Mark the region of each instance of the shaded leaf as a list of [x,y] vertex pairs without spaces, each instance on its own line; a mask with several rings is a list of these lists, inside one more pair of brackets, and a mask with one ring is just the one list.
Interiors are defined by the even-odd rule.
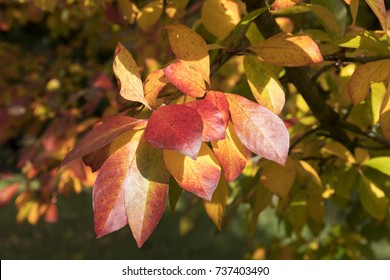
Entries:
[[359,181],[360,196],[360,200],[364,208],[369,214],[369,215],[378,220],[383,220],[386,214],[387,209],[388,205],[384,192],[380,188],[367,178],[362,175]]
[[230,33],[236,25],[240,20],[241,16],[239,5],[236,1],[228,0],[206,0],[202,6],[201,15],[201,21],[204,26],[209,32],[217,37],[221,41],[225,39]]
[[90,132],[83,137],[75,147],[75,148],[68,153],[60,165],[64,165],[73,160],[79,157],[81,157],[101,148],[107,144],[111,142],[122,134],[126,132],[131,130],[143,128],[147,122],[145,120],[141,120],[125,116],[117,115],[119,116],[113,116],[102,119],[98,125],[93,128]]
[[93,202],[94,218],[95,232],[98,238],[124,227],[128,223],[126,214],[125,203],[125,189],[130,182],[128,179],[130,166],[133,164],[136,151],[143,132],[137,132],[127,144],[123,146],[109,157],[102,166],[100,171],[97,176],[93,190]]
[[276,115],[269,110],[262,106],[246,99],[238,95],[232,94],[227,94],[231,116],[235,131],[238,137],[247,149],[267,159],[275,161],[284,166],[288,153],[289,141],[289,134],[282,120]]
[[390,157],[376,157],[371,159],[370,159],[363,162],[362,164],[363,166],[367,166],[371,168],[375,169],[389,176],[390,176]]
[[174,86],[187,95],[195,97],[201,97],[205,94],[206,88],[204,77],[202,73],[197,64],[192,62],[182,61],[179,61],[172,63],[163,69],[165,75]]
[[385,5],[384,0],[365,0],[377,17],[381,25],[383,30],[387,30],[387,20],[386,9]]
[[147,31],[157,23],[161,16],[163,11],[163,7],[161,1],[153,1],[144,6],[137,15],[137,25],[139,28],[145,32]]
[[155,107],[156,105],[156,100],[159,94],[163,88],[167,85],[169,81],[168,80],[164,75],[164,73],[163,69],[158,69],[148,74],[143,87],[144,91],[144,95],[146,100],[150,106]]
[[183,25],[176,24],[167,26],[169,41],[172,50],[176,57],[180,60],[188,61],[197,64],[197,68],[199,69],[202,74],[205,81],[210,84],[209,78],[210,74],[210,62],[207,45],[201,36],[189,28]]
[[348,84],[348,92],[352,102],[356,105],[365,99],[366,99],[370,92],[370,86],[371,82],[381,82],[388,78],[390,71],[390,59],[386,59],[373,62],[367,63],[358,67],[353,74]]
[[325,211],[324,202],[322,197],[319,193],[314,195],[309,195],[309,197],[307,203],[307,208],[309,216],[315,221],[322,224],[324,221],[324,217]]
[[289,159],[287,159],[285,167],[273,162],[268,162],[264,167],[261,172],[261,176],[260,178],[262,185],[266,187],[270,191],[278,195],[283,198],[287,198],[288,195],[295,180],[296,174],[295,166],[296,162]]
[[148,122],[145,133],[145,139],[148,144],[156,148],[175,150],[180,152],[196,160],[201,144],[203,127],[202,120],[199,114],[193,109],[184,105],[179,105],[173,104],[171,105],[159,107],[156,111],[153,112]]
[[319,176],[317,171],[308,163],[306,161],[300,160],[299,160],[296,165],[297,170],[303,177],[307,178],[308,182],[311,183],[315,184],[317,186],[322,186],[322,184],[320,176]]
[[247,49],[254,52],[262,59],[270,63],[283,66],[295,67],[304,66],[313,63],[317,63],[323,61],[321,53],[316,43],[308,35],[294,35],[286,33],[280,33],[263,41],[253,45]]
[[142,139],[137,149],[134,162],[129,168],[127,180],[128,184],[125,187],[125,204],[128,223],[138,246],[141,247],[151,234],[160,220],[165,208],[168,191],[168,186],[170,175],[165,167],[161,150],[155,149],[151,147]]
[[337,36],[341,36],[342,35],[342,31],[340,23],[335,14],[331,11],[322,5],[310,4],[305,5],[310,8],[310,9],[319,21],[324,27],[327,32],[328,30],[328,33],[332,33]]
[[54,12],[58,0],[33,0],[33,3],[41,9],[45,11],[52,12]]
[[168,1],[165,11],[167,15],[171,18],[178,18],[182,17],[185,13],[185,10],[189,2],[189,0],[170,0],[172,1]]
[[212,196],[212,197],[211,201],[203,201],[203,204],[205,208],[206,212],[208,216],[213,222],[216,227],[220,230],[222,229],[222,224],[227,202],[228,194],[228,186],[226,181],[224,177],[222,176],[219,183]]
[[19,189],[20,183],[18,182],[14,182],[5,187],[0,189],[0,208],[5,207],[3,206],[7,205],[17,192]]
[[257,58],[253,57],[245,56],[244,59],[244,66],[246,77],[252,92],[256,100],[260,105],[264,106],[272,111],[277,114],[279,114],[283,108],[285,101],[285,94],[282,86],[278,79],[267,67],[264,63],[260,62]]
[[230,122],[226,132],[226,138],[222,140],[216,141],[211,143],[214,152],[223,169],[225,178],[229,182],[231,182],[237,178],[242,172],[246,165],[249,152],[246,148],[241,142],[238,138],[235,132],[231,123]]
[[124,100],[139,102],[143,104],[148,108],[151,109],[144,96],[143,88],[142,83],[138,69],[136,63],[133,58],[129,51],[119,42],[116,47],[114,60],[113,65],[113,70],[117,78],[120,89],[120,95]]
[[169,190],[168,194],[169,198],[169,203],[171,211],[172,212],[174,212],[178,201],[180,197],[183,190],[178,184],[174,178],[172,176],[169,183]]
[[205,99],[212,103],[222,114],[223,119],[225,126],[226,127],[227,127],[230,121],[229,104],[224,93],[217,91],[207,91]]
[[207,142],[219,140],[226,138],[226,127],[223,118],[222,113],[208,100],[204,99],[186,103],[184,105],[194,109],[201,116],[203,124],[202,139],[203,142]]
[[221,175],[221,168],[211,149],[203,142],[196,160],[187,157],[182,154],[175,151],[167,150],[163,151],[165,165],[170,173],[182,188],[191,193],[199,197],[210,201],[213,193],[217,186]]
[[383,100],[382,105],[380,111],[380,124],[382,132],[386,139],[390,142],[390,84],[389,82],[385,96]]
[[334,141],[327,143],[321,150],[323,153],[328,154],[334,155],[351,164],[355,163],[355,159],[354,157],[348,149],[342,144],[338,142]]
[[139,11],[136,5],[132,1],[128,0],[118,0],[119,5],[123,14],[125,18],[129,23],[133,23],[137,16],[137,14]]
[[276,10],[289,7],[295,5],[301,1],[302,0],[275,0],[271,6],[271,10]]

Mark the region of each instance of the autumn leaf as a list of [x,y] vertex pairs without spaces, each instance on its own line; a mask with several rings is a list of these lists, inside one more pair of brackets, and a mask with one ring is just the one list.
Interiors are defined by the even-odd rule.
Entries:
[[33,0],[33,2],[36,6],[45,11],[52,12],[54,12],[58,0]]
[[183,105],[172,104],[172,105],[159,107],[156,111],[153,112],[148,122],[145,133],[145,141],[154,148],[176,150],[196,160],[201,145],[202,137],[203,125],[201,117],[195,110],[187,106]]
[[280,33],[248,48],[248,49],[256,53],[259,57],[265,61],[276,65],[292,67],[296,67],[303,66],[323,61],[321,53],[316,43],[307,35],[294,35],[287,33]]
[[213,105],[210,101],[204,99],[186,103],[184,105],[194,109],[201,117],[203,124],[202,141],[207,142],[219,140],[224,139],[226,135],[226,128],[223,117],[222,113],[218,109],[217,107]]
[[137,16],[137,13],[139,13],[139,11],[137,7],[133,1],[127,0],[118,0],[119,6],[125,18],[129,23],[133,23],[135,20]]
[[390,157],[384,157],[377,157],[367,160],[362,163],[363,166],[367,166],[369,167],[377,170],[388,176],[390,176]]
[[342,35],[342,29],[339,21],[335,15],[327,8],[321,5],[311,4],[306,4],[306,8],[307,6],[313,13],[316,17],[321,23],[328,32],[328,33],[333,34],[338,37]]
[[19,190],[20,184],[19,182],[15,182],[13,183],[12,183],[7,186],[0,189],[0,209],[6,205],[7,205],[17,192]]
[[142,138],[136,152],[134,163],[130,166],[126,180],[127,184],[125,187],[125,204],[128,223],[138,246],[141,247],[151,234],[160,220],[165,208],[168,191],[168,186],[170,175],[166,169],[164,164],[162,150],[151,148]]
[[275,0],[271,6],[271,10],[276,10],[289,7],[295,5],[301,1],[302,0]]
[[262,184],[271,192],[276,194],[282,198],[287,198],[288,195],[294,183],[296,175],[296,167],[295,169],[296,162],[288,158],[285,166],[278,165],[278,164],[273,162],[269,162],[264,166],[262,170],[260,179]]
[[244,59],[244,66],[245,72],[249,85],[254,96],[256,100],[259,104],[264,106],[275,113],[275,114],[279,114],[283,108],[285,101],[285,94],[283,88],[277,77],[270,71],[264,63],[260,62],[257,58],[253,57],[245,56]]
[[234,181],[242,172],[246,165],[249,152],[246,148],[241,142],[238,138],[233,128],[233,125],[230,123],[226,131],[226,138],[222,140],[216,141],[211,143],[214,152],[223,169],[225,178],[229,182]]
[[99,125],[95,126],[90,132],[81,139],[74,149],[69,152],[64,159],[60,165],[64,165],[77,158],[82,157],[102,147],[111,142],[122,134],[128,131],[135,129],[139,129],[144,127],[147,121],[143,120],[135,119],[130,117],[118,115],[119,116],[115,116],[107,117],[101,120]]
[[206,91],[206,87],[204,78],[200,68],[196,63],[184,61],[178,61],[171,64],[164,68],[164,74],[175,87],[187,95],[195,97],[202,97]]
[[386,94],[382,103],[382,105],[380,111],[380,124],[382,132],[386,139],[390,142],[390,82],[387,88]]
[[163,151],[165,166],[181,187],[187,191],[199,197],[210,201],[213,193],[217,186],[221,175],[221,168],[211,149],[203,142],[196,160],[187,157],[182,154],[175,151],[167,150]]
[[224,93],[217,91],[207,91],[205,99],[212,103],[222,114],[223,120],[226,128],[228,125],[230,120],[229,105],[229,104]]
[[172,50],[176,57],[180,60],[191,62],[197,65],[197,69],[200,69],[200,73],[202,73],[203,79],[210,85],[209,75],[210,77],[210,62],[207,45],[201,36],[189,28],[183,25],[176,24],[167,26],[169,41]]
[[156,100],[158,96],[161,91],[169,82],[165,76],[164,73],[163,69],[158,69],[148,74],[143,87],[144,89],[144,96],[149,105],[156,108]]
[[378,220],[383,220],[385,216],[388,209],[388,203],[384,192],[375,184],[366,177],[362,175],[359,180],[360,200],[364,208],[369,214],[369,215]]
[[289,134],[282,120],[276,115],[266,108],[243,97],[233,94],[226,94],[229,104],[231,116],[235,131],[238,137],[247,149],[267,159],[272,160],[284,166],[288,154],[289,140]]
[[142,30],[145,32],[147,31],[157,23],[161,16],[163,11],[163,6],[161,2],[162,1],[154,1],[149,3],[142,8],[137,15],[137,26]]
[[223,219],[226,207],[227,200],[228,196],[228,186],[226,180],[222,176],[220,180],[220,181],[212,196],[212,197],[211,201],[207,201],[203,200],[203,204],[205,208],[207,214],[217,228],[219,230],[223,229],[222,228]]
[[127,144],[123,146],[109,157],[102,166],[100,171],[97,176],[93,190],[93,202],[94,218],[95,232],[98,238],[124,227],[128,223],[126,214],[125,203],[125,188],[131,183],[129,180],[129,170],[134,161],[136,151],[143,132],[138,131]]
[[338,142],[334,141],[327,143],[321,150],[322,153],[334,155],[338,157],[348,163],[353,164],[355,163],[355,159],[353,155],[351,153],[345,146]]
[[116,47],[114,60],[113,65],[113,70],[117,78],[120,89],[120,95],[124,100],[139,102],[143,104],[148,108],[151,109],[149,105],[144,96],[144,93],[142,83],[138,69],[137,65],[129,51],[119,42]]
[[370,7],[377,17],[381,25],[383,30],[387,30],[387,17],[385,4],[384,0],[366,0],[366,2]]
[[381,82],[388,78],[390,71],[390,59],[385,59],[364,64],[358,67],[353,74],[348,84],[348,92],[352,102],[356,105],[365,99],[366,99],[370,92],[370,86],[372,82]]

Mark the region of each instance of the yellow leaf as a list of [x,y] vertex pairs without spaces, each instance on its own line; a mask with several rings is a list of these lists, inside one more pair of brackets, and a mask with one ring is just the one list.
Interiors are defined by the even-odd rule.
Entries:
[[306,65],[323,61],[323,58],[319,49],[318,46],[313,39],[306,35],[294,35],[287,33],[280,33],[272,37],[271,37],[266,40],[253,45],[247,49],[254,52],[262,59],[270,63],[282,66],[297,67]]
[[318,186],[322,186],[321,178],[319,176],[316,170],[308,163],[304,161],[300,160],[299,161],[297,167],[297,171],[311,182]]
[[273,162],[267,162],[263,169],[261,173],[261,182],[267,189],[283,198],[287,197],[292,186],[295,180],[296,175],[295,162],[288,157],[285,167]]
[[366,177],[362,175],[360,179],[360,199],[365,210],[374,218],[378,220],[383,220],[386,214],[388,207],[388,203],[385,194],[382,190]]
[[202,6],[201,15],[201,19],[202,23],[207,30],[212,34],[216,36],[221,41],[225,39],[230,33],[234,28],[241,18],[241,14],[238,3],[236,1],[226,0],[206,0]]
[[208,52],[208,48],[206,43],[201,36],[189,28],[183,25],[176,24],[167,26],[169,41],[172,50],[176,57],[180,60],[188,61],[198,65],[197,67],[201,72],[205,81],[210,84],[209,75],[210,77],[210,61]]
[[211,201],[207,201],[203,200],[203,202],[206,212],[209,217],[213,222],[216,227],[220,230],[222,229],[222,224],[227,201],[228,191],[228,186],[226,181],[225,178],[221,177],[220,181],[212,196],[212,197]]
[[40,216],[39,211],[39,203],[36,201],[32,201],[32,203],[27,216],[27,220],[30,224],[35,225],[38,221]]
[[349,95],[353,103],[356,105],[365,99],[369,95],[371,82],[382,82],[388,78],[390,71],[390,59],[386,59],[373,62],[367,63],[358,67],[357,68],[351,78],[348,85]]
[[153,1],[142,8],[140,12],[138,13],[137,18],[137,26],[142,30],[145,32],[155,25],[160,18],[162,14],[162,9],[163,7],[161,1]]
[[156,100],[161,90],[167,85],[169,81],[167,79],[164,75],[164,73],[162,69],[158,69],[148,74],[144,84],[144,88],[145,98],[148,103],[149,104],[153,107],[156,107]]
[[45,11],[52,12],[53,12],[57,4],[57,0],[33,0],[33,3],[40,8]]
[[372,83],[370,87],[371,89],[371,93],[370,97],[371,101],[372,121],[372,125],[376,125],[379,121],[380,117],[380,113],[381,107],[383,103],[384,97],[386,93],[386,86],[382,83]]
[[390,83],[389,83],[380,111],[380,123],[382,131],[383,134],[388,141],[390,141]]
[[213,193],[217,186],[220,179],[221,172],[221,168],[211,149],[204,143],[202,143],[197,159],[194,160],[178,152],[171,150],[164,150],[163,152],[165,165],[168,170],[182,188],[192,193],[197,196],[210,201]]
[[118,0],[120,8],[125,18],[128,22],[133,23],[137,16],[137,14],[139,11],[136,5],[132,1],[128,0]]
[[248,83],[255,98],[258,103],[266,107],[275,113],[279,114],[283,108],[285,101],[285,94],[282,86],[278,79],[264,64],[254,57],[244,56],[244,63],[245,73],[247,77]]
[[129,51],[120,43],[118,43],[116,48],[114,61],[113,66],[113,70],[117,78],[120,88],[120,96],[126,100],[140,102],[150,109],[149,105],[144,97],[142,82],[140,76],[136,63],[133,58]]
[[187,6],[189,2],[189,0],[171,0],[170,2],[169,0],[166,8],[165,11],[169,18],[179,18],[185,13],[185,9]]
[[345,146],[338,142],[335,141],[327,143],[324,147],[323,147],[321,151],[324,153],[328,154],[335,155],[340,158],[347,162],[352,164],[355,163],[355,159],[353,155],[351,153]]

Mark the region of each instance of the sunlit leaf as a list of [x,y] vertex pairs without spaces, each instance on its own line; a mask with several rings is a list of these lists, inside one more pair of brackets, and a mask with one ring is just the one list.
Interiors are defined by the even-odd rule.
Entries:
[[144,91],[144,95],[146,100],[150,106],[155,107],[156,105],[156,100],[158,96],[162,89],[166,86],[169,81],[167,79],[164,75],[164,73],[163,69],[158,69],[148,74],[143,87]]
[[369,215],[378,220],[383,220],[386,214],[388,207],[388,203],[386,199],[385,194],[380,188],[367,178],[362,175],[359,181],[360,200],[364,208],[369,214]]
[[287,159],[285,167],[273,162],[268,162],[264,167],[261,172],[261,177],[260,177],[262,185],[266,187],[270,191],[278,195],[283,198],[287,198],[288,194],[289,194],[290,190],[294,183],[296,175],[296,171],[295,168],[296,162],[289,159]]
[[119,5],[123,14],[125,18],[128,22],[133,23],[135,20],[139,11],[137,7],[133,1],[127,0],[118,0]]
[[230,33],[234,28],[239,21],[240,21],[241,15],[240,9],[237,1],[227,0],[206,0],[203,4],[201,12],[201,19],[202,23],[209,32],[214,35],[220,40],[224,40]]
[[251,46],[248,49],[254,52],[262,59],[270,63],[283,66],[297,67],[319,62],[323,61],[322,56],[317,44],[307,35],[294,35],[286,33],[280,33],[266,40]]
[[283,87],[276,76],[261,62],[257,58],[253,57],[245,56],[244,59],[244,64],[245,72],[249,85],[254,96],[258,103],[266,107],[275,113],[279,114],[283,108],[285,101],[285,96],[284,92]]
[[148,144],[156,148],[175,150],[180,152],[194,159],[196,159],[201,146],[203,125],[201,116],[193,109],[184,105],[171,104],[171,105],[159,107],[156,111],[153,112],[148,122],[145,133],[145,139]]
[[102,166],[100,171],[97,176],[93,190],[93,202],[94,216],[95,232],[98,238],[124,227],[128,223],[126,214],[125,203],[125,188],[131,183],[128,178],[129,174],[129,170],[134,161],[136,151],[143,132],[140,131],[136,133],[129,142],[118,150],[107,159]]
[[33,3],[40,8],[45,11],[52,12],[54,12],[58,0],[33,0]]
[[327,143],[321,150],[323,153],[328,154],[334,155],[342,159],[347,162],[352,164],[355,163],[355,159],[354,157],[348,149],[342,144],[338,142],[334,141]]
[[142,83],[138,69],[136,63],[133,58],[129,51],[120,43],[118,43],[115,52],[115,56],[113,64],[113,70],[117,78],[119,84],[120,90],[120,96],[124,99],[129,101],[133,101],[140,102],[150,109],[150,107],[145,98]]
[[125,187],[125,204],[128,223],[138,246],[141,247],[148,238],[155,228],[160,220],[165,208],[168,191],[168,186],[170,175],[165,167],[161,150],[155,149],[146,144],[142,139],[137,149],[134,161],[129,170],[126,182],[128,183]]
[[389,54],[390,52],[389,48],[376,36],[374,32],[366,31],[362,31],[360,32],[351,32],[347,34],[343,37],[337,40],[337,42],[341,47],[367,50],[380,55]]
[[289,139],[289,134],[282,120],[276,115],[266,108],[243,97],[233,94],[227,94],[231,116],[235,131],[239,138],[246,148],[255,153],[267,159],[275,161],[283,166],[288,155]]
[[175,151],[167,150],[163,150],[165,164],[168,170],[182,188],[189,192],[190,192],[199,197],[209,201],[212,199],[212,195],[218,184],[221,174],[221,168],[211,149],[203,142],[196,160],[187,157],[182,154]]
[[167,15],[171,18],[179,18],[185,14],[185,9],[187,6],[189,2],[189,0],[170,0],[172,1],[168,1],[165,11]]
[[229,106],[228,102],[224,93],[217,91],[207,91],[205,99],[212,103],[222,114],[223,120],[226,128],[228,126],[230,119]]
[[373,158],[363,162],[362,165],[367,166],[371,168],[375,169],[389,176],[390,176],[390,157],[377,157]]
[[204,206],[207,214],[217,228],[220,230],[222,229],[222,224],[225,210],[228,196],[228,186],[223,176],[222,176],[219,183],[212,196],[212,197],[211,201],[203,201]]
[[381,25],[383,30],[387,30],[387,20],[386,9],[384,0],[365,0],[377,17]]
[[386,86],[382,83],[371,83],[370,88],[371,94],[369,97],[369,103],[371,108],[372,118],[372,125],[376,125],[379,122],[380,118],[380,113],[386,92]]
[[390,84],[389,82],[385,96],[383,100],[382,105],[380,111],[380,124],[382,132],[386,139],[390,142]]
[[144,120],[135,119],[130,117],[117,115],[119,116],[113,116],[102,119],[98,125],[91,131],[81,139],[74,149],[70,151],[64,159],[61,165],[64,165],[73,160],[77,158],[88,154],[102,147],[111,142],[122,134],[126,132],[134,129],[138,129],[144,127],[146,123]]
[[299,160],[296,165],[297,170],[300,175],[301,173],[301,176],[306,177],[308,181],[309,182],[313,183],[318,186],[322,186],[322,184],[321,179],[318,173],[310,164],[305,161],[301,160]]
[[202,141],[207,142],[219,140],[224,139],[226,135],[226,127],[224,122],[222,113],[218,109],[217,107],[213,105],[210,101],[204,99],[186,103],[184,105],[194,109],[201,116],[203,124]]
[[163,7],[161,1],[153,1],[144,6],[137,15],[137,26],[142,30],[145,32],[147,31],[157,23],[161,16],[163,11],[162,9]]
[[271,6],[271,10],[276,10],[289,7],[295,5],[301,1],[302,0],[275,0]]
[[202,97],[206,91],[206,87],[204,77],[200,68],[198,64],[192,62],[184,61],[178,61],[171,64],[164,68],[164,74],[174,86],[187,95],[195,97]]
[[226,131],[226,138],[222,140],[216,141],[211,143],[214,152],[223,169],[225,178],[229,182],[231,182],[237,178],[242,172],[246,165],[249,152],[245,147],[240,141],[237,136],[233,128],[233,125],[230,123]]
[[390,59],[384,59],[386,60],[381,60],[364,64],[358,67],[357,68],[351,78],[348,85],[348,92],[350,97],[352,101],[355,105],[366,99],[370,92],[370,86],[371,82],[381,82],[388,78],[390,71]]
[[187,27],[183,25],[169,25],[167,28],[168,32],[169,42],[172,50],[176,57],[180,60],[188,61],[197,64],[198,68],[202,74],[204,80],[208,83],[210,83],[209,79],[210,73],[210,62],[207,45],[201,36],[192,30]]

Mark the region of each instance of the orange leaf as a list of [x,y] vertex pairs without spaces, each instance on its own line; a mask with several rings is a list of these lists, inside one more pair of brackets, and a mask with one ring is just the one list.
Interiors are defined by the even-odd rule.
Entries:
[[19,189],[20,182],[15,182],[1,189],[0,190],[0,208],[1,208],[8,204],[11,199],[12,199]]
[[162,151],[151,147],[142,138],[137,150],[134,163],[130,166],[126,180],[128,183],[125,187],[125,203],[128,222],[134,237],[137,243],[138,247],[141,247],[151,234],[160,220],[165,208],[168,191],[168,186],[170,175],[164,165]]
[[211,149],[203,142],[197,158],[198,159],[194,160],[175,151],[165,150],[163,152],[165,165],[170,173],[182,188],[190,192],[199,197],[210,201],[213,193],[217,186],[221,175],[221,168]]
[[200,115],[193,109],[184,105],[171,104],[173,105],[164,106],[160,107],[152,113],[145,131],[145,139],[150,146],[161,149],[169,149],[178,151],[194,159],[196,159],[201,145],[203,125]]
[[236,134],[231,123],[230,122],[228,128],[226,131],[226,138],[212,143],[213,150],[224,171],[224,175],[227,181],[231,182],[237,178],[242,172],[246,165],[247,161],[247,157],[249,156],[249,152],[242,143],[241,143]]
[[115,51],[115,55],[113,65],[113,70],[117,78],[120,89],[120,96],[126,100],[131,101],[139,102],[145,105],[147,108],[151,109],[149,105],[144,96],[143,88],[142,83],[138,69],[136,63],[133,58],[129,51],[120,43],[118,43]]
[[264,107],[241,96],[233,94],[226,94],[229,104],[231,116],[235,131],[238,137],[247,149],[263,157],[276,162],[284,166],[288,154],[289,144],[289,134],[282,120],[276,115]]
[[313,63],[317,63],[323,61],[323,58],[317,44],[307,35],[294,35],[287,33],[280,33],[248,48],[257,54],[263,60],[276,65],[292,67],[304,66]]
[[158,69],[148,74],[144,84],[144,88],[145,98],[148,103],[149,104],[153,107],[155,107],[157,103],[155,103],[159,93],[160,93],[162,89],[166,86],[169,81],[167,79],[164,75],[164,71],[162,69]]
[[276,10],[289,7],[295,5],[301,1],[302,0],[275,0],[273,4],[271,6],[271,10]]
[[136,150],[143,132],[137,132],[128,143],[119,149],[106,160],[102,166],[100,171],[97,176],[93,190],[93,207],[94,213],[95,231],[98,238],[121,228],[128,223],[126,214],[125,203],[125,188],[132,182],[128,180],[129,174],[129,170],[134,161]]
[[187,95],[195,97],[202,97],[205,93],[206,89],[205,80],[201,71],[197,64],[192,62],[182,61],[177,61],[167,66],[164,70],[165,75],[175,87]]
[[386,139],[390,142],[390,83],[389,83],[386,94],[381,107],[380,114],[380,123],[383,135],[384,135]]
[[200,69],[200,73],[202,73],[203,78],[206,82],[210,84],[209,78],[210,74],[210,62],[207,45],[201,36],[189,28],[183,25],[176,24],[167,26],[169,41],[172,50],[176,57],[180,60],[188,61],[197,64],[197,68]]

